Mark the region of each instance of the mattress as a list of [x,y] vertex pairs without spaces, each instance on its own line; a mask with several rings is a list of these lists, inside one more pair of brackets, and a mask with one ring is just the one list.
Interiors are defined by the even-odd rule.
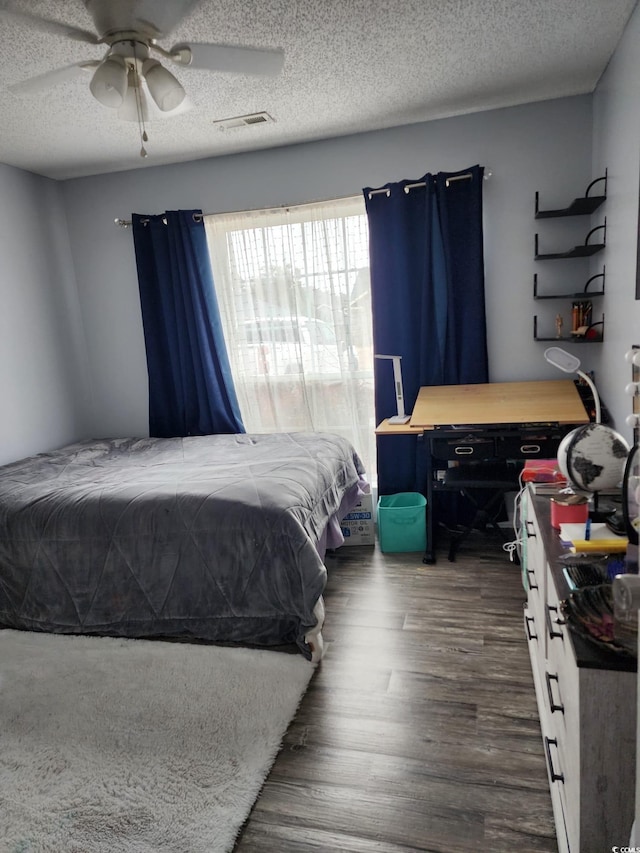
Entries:
[[323,547],[336,544],[337,522],[367,489],[362,463],[349,441],[324,432],[173,438],[130,438],[84,441],[0,467],[0,626],[63,633],[85,633],[132,637],[184,637],[262,645],[295,643],[308,658],[312,655],[307,636],[317,631],[326,576]]

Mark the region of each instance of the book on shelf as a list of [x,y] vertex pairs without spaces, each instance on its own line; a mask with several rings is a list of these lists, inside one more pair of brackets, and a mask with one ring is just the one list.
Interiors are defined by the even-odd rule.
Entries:
[[592,322],[592,303],[588,300],[583,301],[574,301],[572,304],[572,311],[571,315],[572,321],[572,328],[571,333],[574,335],[584,335]]

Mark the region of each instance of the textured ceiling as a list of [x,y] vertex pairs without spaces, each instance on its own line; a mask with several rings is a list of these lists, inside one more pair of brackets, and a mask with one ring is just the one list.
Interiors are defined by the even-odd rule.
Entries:
[[[168,66],[187,91],[192,109],[148,125],[147,159],[141,159],[137,124],[119,120],[114,111],[100,105],[89,93],[90,74],[39,93],[18,96],[6,87],[36,75],[83,60],[102,59],[106,48],[40,31],[26,22],[0,19],[0,162],[59,179],[177,162],[342,135],[553,98],[592,92],[618,41],[637,0],[199,0],[161,44],[165,49],[180,41],[201,41],[259,47],[282,47],[286,54],[281,75],[270,79]],[[93,22],[81,0],[0,0],[2,6],[92,30]],[[261,111],[271,114],[275,123],[220,131],[212,122]],[[146,5],[162,11],[172,0],[147,0]]]

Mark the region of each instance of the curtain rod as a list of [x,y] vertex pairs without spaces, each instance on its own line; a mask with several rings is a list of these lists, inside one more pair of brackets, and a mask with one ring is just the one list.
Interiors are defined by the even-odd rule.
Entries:
[[[473,175],[470,173],[465,173],[460,175],[454,176],[445,180],[445,186],[448,188],[451,183],[461,180],[472,179]],[[382,189],[371,190],[368,194],[369,199],[376,194],[384,194],[389,198],[391,191],[389,188],[380,188]],[[426,186],[426,182],[417,182],[415,183],[407,184],[404,188],[404,192],[408,194],[412,189],[424,187]],[[483,176],[485,180],[488,180],[492,175],[491,171],[485,171]]]
[[[119,218],[115,218],[114,223],[119,226],[125,228],[129,228],[132,224],[132,220],[127,220]],[[203,220],[205,214],[194,213],[192,217],[195,222]],[[149,218],[145,218],[140,220],[141,224],[145,226],[149,223],[150,219]],[[167,222],[166,217],[163,217],[163,222],[166,226]]]
[[[344,201],[355,199],[361,199],[361,194],[355,196],[351,195],[337,198],[321,199],[305,202],[287,203],[268,208],[253,208],[248,210],[218,211],[214,214],[207,213],[197,214],[193,214],[194,221],[202,220],[205,216],[215,215],[238,214],[258,212],[265,210],[285,210],[288,208],[298,208],[306,206]],[[115,218],[113,223],[123,228],[129,228],[132,224],[132,220],[119,218]],[[144,218],[141,223],[145,225],[150,221]]]

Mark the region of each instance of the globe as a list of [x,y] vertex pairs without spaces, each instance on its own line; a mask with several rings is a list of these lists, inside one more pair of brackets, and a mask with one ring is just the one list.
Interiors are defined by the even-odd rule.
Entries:
[[563,438],[558,449],[558,464],[562,473],[576,490],[593,493],[617,488],[622,481],[626,459],[630,448],[624,437],[606,425],[595,423],[590,423],[574,429]]

